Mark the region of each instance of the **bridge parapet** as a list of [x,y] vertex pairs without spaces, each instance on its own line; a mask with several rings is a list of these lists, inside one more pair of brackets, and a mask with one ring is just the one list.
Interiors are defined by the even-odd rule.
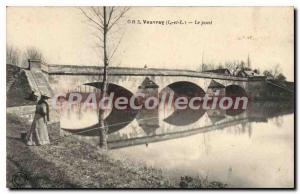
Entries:
[[[249,78],[239,77],[234,76],[220,75],[212,73],[204,73],[190,70],[174,69],[147,68],[140,68],[118,67],[110,67],[108,71],[108,75],[119,75],[142,76],[180,76],[200,78],[222,79],[222,80],[245,81],[249,81]],[[46,64],[42,64],[42,70],[44,73],[56,75],[98,75],[103,73],[103,67],[93,66],[84,66],[68,65]],[[255,78],[252,78],[251,81],[255,81]]]

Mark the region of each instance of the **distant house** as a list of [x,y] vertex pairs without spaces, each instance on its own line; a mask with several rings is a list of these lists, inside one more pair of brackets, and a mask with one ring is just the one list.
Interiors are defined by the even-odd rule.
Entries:
[[231,73],[229,69],[225,68],[219,68],[221,69],[217,69],[204,71],[206,73],[213,73],[223,75],[231,75]]
[[254,77],[261,76],[259,74],[251,70],[241,70],[237,72],[236,76],[241,77]]
[[212,80],[209,85],[208,88],[207,92],[208,96],[225,96],[225,86],[221,84],[214,80]]

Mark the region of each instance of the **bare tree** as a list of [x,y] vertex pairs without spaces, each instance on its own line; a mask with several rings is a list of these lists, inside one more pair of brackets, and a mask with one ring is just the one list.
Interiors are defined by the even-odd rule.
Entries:
[[235,60],[234,62],[227,62],[225,63],[225,67],[234,75],[235,75],[239,68],[238,63],[237,64]]
[[27,48],[24,54],[25,57],[32,59],[42,59],[43,57],[40,51],[35,47],[30,47],[28,48]]
[[286,79],[284,75],[281,72],[281,70],[279,66],[281,65],[278,64],[276,65],[271,69],[270,70],[266,70],[262,73],[270,79],[284,81]]
[[[106,96],[108,83],[107,78],[107,74],[108,68],[110,64],[111,59],[114,55],[121,41],[121,38],[113,48],[111,48],[112,43],[109,40],[109,36],[111,33],[113,28],[115,28],[120,21],[125,15],[129,9],[128,7],[109,7],[103,6],[105,7],[93,7],[79,8],[87,20],[89,25],[91,25],[97,33],[93,35],[96,37],[97,46],[102,49],[103,55],[103,66],[102,85],[99,85],[100,89],[100,100]],[[107,149],[106,134],[106,129],[104,121],[104,109],[100,105],[99,109],[98,118],[100,132],[99,133],[100,140],[99,141],[99,147]],[[98,76],[101,77],[101,74]]]
[[34,47],[29,47],[24,51],[23,55],[22,64],[23,66],[27,66],[28,60],[29,59],[37,60],[41,60],[44,61],[44,58],[41,51],[38,48]]
[[18,67],[20,60],[20,50],[17,48],[11,45],[7,45],[6,52],[6,63],[9,64],[17,65]]
[[229,61],[225,62],[225,68],[226,68],[233,74],[231,75],[236,75],[239,71],[248,69],[250,68],[246,67],[246,63],[242,60],[243,61],[234,60],[236,61],[231,61],[231,62]]

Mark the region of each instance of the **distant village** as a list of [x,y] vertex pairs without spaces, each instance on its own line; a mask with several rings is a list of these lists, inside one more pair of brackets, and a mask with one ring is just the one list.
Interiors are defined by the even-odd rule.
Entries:
[[277,65],[272,69],[261,72],[258,68],[251,68],[251,63],[250,58],[248,55],[247,62],[242,61],[226,62],[223,66],[223,64],[216,65],[209,63],[202,63],[200,67],[200,71],[204,73],[211,73],[230,76],[254,78],[261,78],[266,80],[281,87],[283,87],[289,90],[294,91],[294,82],[291,82],[286,80],[286,76],[282,73],[279,67],[279,65]]

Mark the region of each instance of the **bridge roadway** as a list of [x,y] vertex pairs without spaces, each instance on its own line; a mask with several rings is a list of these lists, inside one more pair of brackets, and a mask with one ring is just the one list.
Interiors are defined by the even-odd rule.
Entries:
[[[159,92],[172,84],[172,89],[181,88],[179,87],[183,84],[188,87],[192,87],[202,91],[203,92],[207,92],[209,86],[213,80],[224,86],[237,87],[245,92],[252,99],[263,96],[265,93],[265,76],[249,77],[240,77],[200,72],[189,70],[176,69],[142,68],[116,67],[109,67],[108,72],[108,78],[110,83],[119,86],[121,86],[133,94],[137,93],[141,84],[147,79],[148,79],[155,83],[159,88]],[[69,91],[74,91],[85,85],[94,85],[101,82],[103,74],[103,67],[95,66],[86,66],[43,64],[39,67],[45,75],[54,93],[65,93]]]
[[[108,71],[108,75],[117,76],[121,75],[124,76],[181,76],[199,78],[221,79],[223,80],[246,81],[258,80],[262,80],[263,77],[249,78],[232,76],[213,74],[215,73],[206,73],[189,70],[179,69],[171,69],[149,68],[140,68],[118,67],[109,67]],[[43,72],[49,75],[99,75],[103,74],[103,67],[93,66],[86,66],[64,65],[57,65],[53,64],[49,65],[43,63],[41,67]]]

